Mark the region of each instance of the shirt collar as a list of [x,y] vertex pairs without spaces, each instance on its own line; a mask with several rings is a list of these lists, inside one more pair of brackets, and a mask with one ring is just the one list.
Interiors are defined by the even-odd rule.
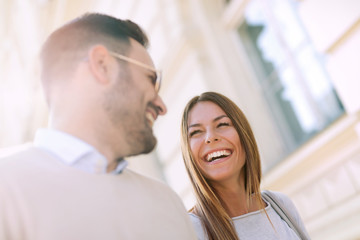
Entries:
[[[52,129],[39,129],[36,133],[34,141],[34,146],[44,149],[48,151],[60,159],[66,164],[87,172],[96,173],[106,173],[106,169],[108,163],[104,155],[100,153],[92,146],[76,137],[64,132],[58,130]],[[110,173],[115,174],[121,173],[125,169],[127,165],[127,161],[121,158],[115,170]]]

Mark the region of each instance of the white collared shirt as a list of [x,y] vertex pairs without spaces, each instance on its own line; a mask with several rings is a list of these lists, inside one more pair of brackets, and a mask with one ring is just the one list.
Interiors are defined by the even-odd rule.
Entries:
[[[34,142],[34,146],[42,149],[50,153],[59,159],[65,164],[89,173],[95,173],[99,174],[102,173],[106,173],[108,162],[104,155],[98,152],[94,147],[83,141],[67,133],[60,131],[52,129],[41,129],[36,132]],[[119,174],[125,169],[127,165],[127,160],[121,159],[118,164],[115,170],[110,173],[115,174]]]

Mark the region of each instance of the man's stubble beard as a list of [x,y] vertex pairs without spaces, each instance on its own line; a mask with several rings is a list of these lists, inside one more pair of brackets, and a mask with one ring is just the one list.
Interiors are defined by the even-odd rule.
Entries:
[[149,153],[155,148],[157,141],[153,134],[151,127],[149,127],[145,119],[143,123],[144,128],[141,131],[140,129],[126,128],[125,130],[127,138],[126,141],[129,146],[130,150],[130,155],[128,156],[134,156],[136,155]]
[[[153,134],[152,128],[149,125],[145,116],[145,110],[141,103],[144,103],[144,95],[140,93],[132,83],[130,76],[126,76],[128,80],[118,80],[118,84],[105,95],[104,108],[109,117],[111,122],[114,126],[114,130],[118,130],[124,134],[123,138],[128,146],[126,156],[133,156],[148,153],[152,151],[156,145],[157,141]],[[114,146],[115,150],[118,147]]]

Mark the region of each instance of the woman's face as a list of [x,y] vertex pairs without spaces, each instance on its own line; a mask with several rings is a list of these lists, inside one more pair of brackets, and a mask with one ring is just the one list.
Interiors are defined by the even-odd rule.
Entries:
[[220,107],[214,103],[209,101],[199,102],[190,110],[188,120],[188,135],[190,147],[195,161],[200,170],[206,179],[213,183],[217,183],[235,180],[235,181],[239,182],[243,176],[243,167],[245,163],[245,154],[241,145],[239,136],[230,119]]

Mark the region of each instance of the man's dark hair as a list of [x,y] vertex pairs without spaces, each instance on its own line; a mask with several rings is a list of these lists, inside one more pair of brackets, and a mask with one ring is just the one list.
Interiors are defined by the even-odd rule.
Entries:
[[97,44],[101,44],[105,46],[111,51],[126,55],[130,45],[130,38],[134,39],[147,49],[148,43],[148,38],[141,28],[135,23],[129,20],[122,20],[107,15],[96,13],[88,13],[69,22],[51,34],[43,46],[41,53],[42,73],[42,78],[45,87],[51,79],[61,73],[71,73],[79,61],[86,58],[86,54],[89,48]]

